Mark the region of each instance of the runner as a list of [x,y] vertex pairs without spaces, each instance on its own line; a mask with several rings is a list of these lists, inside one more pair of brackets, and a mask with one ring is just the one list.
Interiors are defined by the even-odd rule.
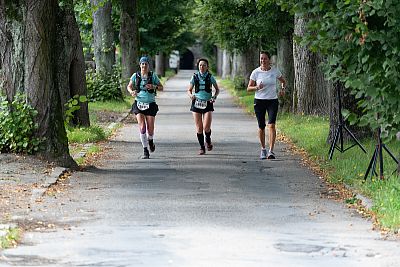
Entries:
[[[215,79],[209,71],[208,73],[209,64],[208,59],[200,58],[197,63],[198,72],[194,74],[190,82],[189,88],[187,90],[188,95],[192,103],[190,109],[192,112],[195,123],[198,141],[200,145],[199,155],[203,155],[206,153],[204,139],[204,133],[207,146],[207,150],[210,151],[213,149],[213,145],[211,141],[211,133],[212,113],[214,110],[213,105],[216,100],[219,93],[219,88]],[[214,95],[212,92],[212,86],[215,90]],[[193,95],[193,88],[195,89],[195,93]]]
[[154,131],[155,117],[158,111],[158,106],[155,101],[155,98],[157,90],[163,91],[163,87],[156,73],[152,72],[149,65],[150,61],[148,57],[144,56],[140,58],[140,71],[133,74],[127,87],[128,92],[135,98],[135,100],[132,106],[132,111],[136,116],[140,132],[140,139],[144,150],[142,158],[145,159],[149,159],[149,152],[155,152],[154,135]]
[[[260,65],[261,66],[252,71],[248,85],[247,91],[255,91],[254,108],[258,123],[258,134],[261,146],[260,159],[275,159],[274,147],[276,136],[275,124],[278,111],[278,97],[276,87],[278,79],[280,81],[281,85],[280,95],[284,95],[284,90],[286,82],[278,68],[271,67],[270,62],[270,54],[265,51],[260,51]],[[265,126],[266,128],[265,117],[267,111],[268,113],[269,143],[269,150],[267,154],[265,144]]]

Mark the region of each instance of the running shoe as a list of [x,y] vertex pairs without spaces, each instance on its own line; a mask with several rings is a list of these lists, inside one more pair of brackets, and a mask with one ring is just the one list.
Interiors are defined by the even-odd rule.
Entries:
[[153,140],[151,139],[150,138],[149,143],[150,152],[154,152],[155,150],[155,145]]
[[267,157],[267,159],[275,159],[276,158],[274,152],[273,151],[269,151]]
[[211,143],[207,143],[207,150],[210,151],[213,149],[213,144]]
[[267,153],[266,149],[261,149],[260,158],[261,159],[266,159],[267,157]]
[[148,148],[144,148],[144,153],[142,157],[142,159],[149,159],[149,152]]

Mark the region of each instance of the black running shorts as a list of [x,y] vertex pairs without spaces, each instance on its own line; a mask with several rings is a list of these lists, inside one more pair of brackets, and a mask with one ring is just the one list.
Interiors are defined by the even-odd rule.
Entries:
[[212,102],[208,101],[207,100],[207,105],[205,109],[201,109],[194,107],[195,100],[192,100],[192,102],[191,106],[190,111],[203,114],[211,111],[214,111],[213,104]]
[[258,124],[260,129],[265,129],[266,125],[265,118],[266,113],[268,112],[268,124],[275,124],[277,116],[279,103],[277,99],[254,99],[254,110],[257,118]]
[[137,102],[136,99],[134,103],[133,103],[131,111],[132,111],[135,115],[139,113],[143,114],[147,116],[151,116],[155,117],[159,109],[158,110],[158,105],[154,102],[153,102],[149,104],[149,108],[145,110],[139,110],[139,108],[137,106]]

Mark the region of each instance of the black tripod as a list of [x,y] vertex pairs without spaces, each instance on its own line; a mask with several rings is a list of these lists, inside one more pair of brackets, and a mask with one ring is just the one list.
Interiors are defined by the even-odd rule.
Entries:
[[[363,153],[367,153],[363,146],[360,143],[354,135],[347,127],[344,122],[343,117],[341,111],[342,111],[341,100],[340,88],[341,87],[337,86],[338,104],[338,115],[339,119],[337,128],[334,137],[334,139],[331,145],[329,152],[329,159],[331,160],[333,156],[334,150],[335,148],[341,152],[342,153],[353,147],[357,145],[365,152]],[[349,134],[354,141],[356,143],[349,147],[345,148],[344,147],[343,129]],[[340,145],[338,147],[337,143],[338,139],[340,141]]]
[[381,130],[382,129],[378,128],[377,133],[377,143],[372,157],[369,164],[368,168],[364,177],[364,180],[366,180],[370,171],[371,171],[371,177],[373,174],[377,175],[376,170],[375,172],[377,161],[378,159],[379,161],[380,169],[379,176],[382,181],[384,178],[383,171],[384,173],[383,164],[383,157],[382,148],[386,151],[397,164],[399,163],[397,159],[395,157],[389,150],[386,146],[386,145],[382,143],[381,134]]

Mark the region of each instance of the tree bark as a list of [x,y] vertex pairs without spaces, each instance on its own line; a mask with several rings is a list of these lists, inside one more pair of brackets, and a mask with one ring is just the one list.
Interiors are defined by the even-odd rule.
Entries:
[[[59,86],[61,101],[62,110],[65,115],[65,105],[69,99],[76,95],[83,96],[87,96],[85,69],[85,62],[83,52],[83,48],[79,29],[75,17],[73,9],[73,0],[67,0],[63,11],[60,10],[58,27],[60,30],[59,34],[62,35],[62,38],[57,38],[57,45],[60,52],[57,61],[58,64],[57,79]],[[76,111],[72,120],[73,125],[86,127],[90,126],[88,107],[88,102],[79,102],[80,110]]]
[[280,101],[280,106],[282,110],[286,112],[293,111],[293,99],[294,77],[293,42],[293,37],[291,33],[289,33],[278,41],[277,49],[278,53],[277,58],[277,66],[286,80],[287,81],[285,95]]
[[217,58],[216,69],[217,73],[215,73],[219,76],[223,75],[222,74],[223,57],[223,50],[219,47],[217,47]]
[[155,70],[158,76],[160,77],[164,77],[165,75],[165,57],[163,52],[158,52],[160,53],[155,56]]
[[0,39],[1,46],[0,53],[0,62],[3,85],[10,102],[18,91],[24,92],[27,97],[27,102],[39,113],[35,119],[39,129],[34,134],[43,141],[43,156],[49,160],[66,167],[78,167],[69,154],[68,142],[64,124],[59,85],[57,78],[58,69],[57,58],[61,48],[57,46],[57,38],[61,38],[57,26],[57,16],[59,9],[57,0],[28,0],[10,4],[7,8],[17,11],[10,15],[4,12],[5,3],[1,2],[0,13],[0,29],[2,33]]
[[225,49],[223,50],[222,63],[222,78],[225,79],[231,76],[232,75],[230,75],[232,71],[231,68],[231,54]]
[[[307,47],[301,46],[298,42],[293,42],[295,78],[295,91],[294,108],[297,113],[313,115],[328,115],[327,108],[329,103],[328,94],[329,96],[328,84],[324,77],[323,73],[319,66],[323,59],[319,54],[311,52]],[[306,29],[307,18],[301,17],[296,14],[295,17],[295,23],[294,34],[298,37],[302,37]]]
[[138,55],[138,39],[137,0],[122,0],[121,16],[120,37],[121,52],[122,82],[122,87],[121,89],[124,94],[128,94],[126,89],[126,85],[129,81],[129,79],[135,71],[137,67]]
[[24,68],[22,67],[24,63],[24,38],[25,26],[23,19],[25,16],[25,9],[20,5],[13,8],[15,12],[12,19],[7,17],[6,10],[6,5],[4,0],[1,0],[0,5],[0,84],[1,84],[8,101],[11,101],[18,90],[22,90],[24,82]]
[[38,112],[37,120],[39,127],[37,134],[38,137],[44,139],[44,155],[53,159],[62,165],[67,166],[75,166],[76,164],[69,154],[68,142],[64,125],[60,94],[56,79],[57,75],[56,62],[56,55],[59,51],[56,50],[57,22],[56,16],[58,9],[58,0],[27,0],[26,3],[27,10],[25,22],[26,27],[25,34],[25,45],[24,49],[25,59],[24,70],[25,74],[24,87],[26,90],[28,101]]
[[97,0],[90,0],[92,7],[95,11],[93,13],[93,27],[94,47],[94,51],[96,67],[96,73],[111,73],[113,66],[115,63],[115,48],[113,40],[113,30],[111,16],[112,6],[111,1]]

